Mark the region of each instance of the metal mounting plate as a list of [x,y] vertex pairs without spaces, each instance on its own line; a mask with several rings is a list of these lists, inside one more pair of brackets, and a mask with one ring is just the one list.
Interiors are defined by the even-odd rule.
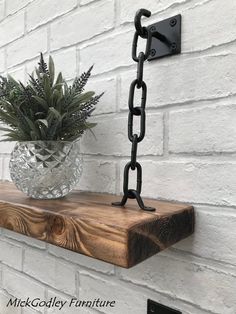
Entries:
[[150,54],[148,58],[148,61],[152,61],[152,60],[166,56],[177,54],[181,53],[181,16],[180,14],[164,20],[153,24],[148,26],[147,28],[151,30],[151,32],[153,32],[157,31],[163,35],[168,39],[168,43],[165,43],[154,37],[152,37],[152,42],[150,52]]
[[172,309],[168,307],[158,303],[152,300],[148,299],[148,305],[147,314],[183,314],[180,311]]

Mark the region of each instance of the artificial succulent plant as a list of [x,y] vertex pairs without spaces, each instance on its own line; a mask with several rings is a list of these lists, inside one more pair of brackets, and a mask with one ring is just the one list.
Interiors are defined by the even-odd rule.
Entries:
[[48,65],[44,60],[42,53],[39,62],[26,84],[15,80],[12,76],[0,77],[0,123],[5,126],[0,128],[4,133],[4,141],[35,141],[39,140],[46,141],[73,141],[79,138],[83,134],[86,129],[90,129],[96,125],[87,121],[99,100],[103,94],[97,95],[92,91],[84,92],[85,86],[91,74],[92,66],[80,76],[75,78],[70,87],[63,78],[61,71],[55,78],[55,69],[53,60],[50,55]]

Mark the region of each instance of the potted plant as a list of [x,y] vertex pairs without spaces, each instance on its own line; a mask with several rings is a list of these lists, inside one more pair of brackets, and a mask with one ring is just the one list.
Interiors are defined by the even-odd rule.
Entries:
[[9,167],[11,177],[17,188],[33,198],[40,199],[49,199],[62,197],[69,193],[78,182],[82,172],[82,159],[79,153],[79,139],[87,129],[90,129],[96,125],[87,121],[99,100],[102,94],[95,96],[93,91],[84,92],[84,88],[91,74],[92,66],[88,71],[83,73],[80,77],[76,77],[70,87],[65,81],[60,72],[55,79],[54,61],[50,55],[48,65],[44,60],[42,53],[38,66],[29,78],[28,83],[24,84],[15,80],[10,76],[4,77],[0,77],[0,120],[5,126],[0,129],[5,132],[3,141],[17,141],[11,155]]

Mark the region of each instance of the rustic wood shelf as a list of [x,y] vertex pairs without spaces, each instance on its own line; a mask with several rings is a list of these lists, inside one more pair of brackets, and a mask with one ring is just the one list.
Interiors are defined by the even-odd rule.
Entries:
[[127,268],[131,267],[188,236],[192,234],[194,229],[194,211],[192,206],[146,199],[145,203],[149,206],[156,207],[156,212],[145,212],[139,209],[135,201],[131,200],[125,208],[112,207],[110,202],[119,200],[121,196],[74,191],[65,198],[56,200],[35,200],[27,197],[15,188],[13,184],[2,182],[0,186],[0,226],[7,229],[86,255],[100,260]]

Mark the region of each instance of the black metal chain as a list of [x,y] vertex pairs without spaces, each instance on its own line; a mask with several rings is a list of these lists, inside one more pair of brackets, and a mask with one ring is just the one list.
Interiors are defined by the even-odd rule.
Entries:
[[[137,161],[137,153],[138,143],[142,141],[145,137],[146,121],[146,117],[145,110],[147,95],[147,88],[146,84],[143,80],[143,69],[144,63],[147,59],[150,53],[150,50],[152,38],[152,34],[150,30],[145,27],[141,27],[141,17],[144,16],[148,17],[152,14],[149,10],[141,9],[136,13],[134,24],[135,22],[136,31],[134,35],[132,49],[132,57],[135,62],[137,62],[137,78],[132,81],[129,92],[129,97],[128,104],[129,108],[128,123],[128,138],[132,144],[131,153],[131,161],[127,163],[124,169],[123,196],[121,202],[111,203],[116,206],[124,206],[128,198],[132,199],[136,199],[141,209],[148,211],[154,211],[156,208],[145,206],[141,197],[142,181],[142,169],[141,165]],[[132,189],[129,189],[129,173],[130,169],[134,172],[137,168],[137,177],[136,190]],[[139,37],[146,39],[146,47],[145,52],[140,52],[137,57],[137,46]],[[134,106],[134,98],[135,88],[142,89],[141,103],[140,106]],[[134,116],[140,116],[140,130],[139,134],[133,133],[133,121]]]

